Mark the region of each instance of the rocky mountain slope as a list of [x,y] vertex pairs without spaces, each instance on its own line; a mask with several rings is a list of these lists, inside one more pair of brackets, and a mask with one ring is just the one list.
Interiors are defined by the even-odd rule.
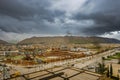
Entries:
[[63,37],[62,36],[58,37],[34,37],[25,39],[19,42],[18,44],[54,44],[52,45],[57,44],[67,44],[65,43],[72,44],[80,44],[95,43],[120,43],[120,41],[116,39],[110,38],[96,37],[85,37],[71,36],[67,36]]

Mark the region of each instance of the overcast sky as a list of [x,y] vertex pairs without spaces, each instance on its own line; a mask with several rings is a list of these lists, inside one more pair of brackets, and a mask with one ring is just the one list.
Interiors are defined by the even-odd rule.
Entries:
[[87,36],[102,36],[107,37],[120,39],[120,0],[0,0],[0,39],[7,40],[5,41],[14,40],[21,40],[28,37],[37,36],[64,36],[68,32],[72,33],[72,35]]

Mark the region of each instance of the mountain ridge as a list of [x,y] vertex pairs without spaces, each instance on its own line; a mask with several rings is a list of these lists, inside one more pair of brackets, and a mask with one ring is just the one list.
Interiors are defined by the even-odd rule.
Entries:
[[61,43],[62,44],[66,43],[71,44],[80,44],[95,43],[120,43],[120,40],[119,40],[112,38],[98,37],[87,37],[73,36],[57,36],[53,37],[35,37],[27,38],[17,43],[20,44],[53,44],[57,43],[55,44],[59,43],[60,44]]
[[7,44],[9,43],[5,41],[0,39],[0,44]]

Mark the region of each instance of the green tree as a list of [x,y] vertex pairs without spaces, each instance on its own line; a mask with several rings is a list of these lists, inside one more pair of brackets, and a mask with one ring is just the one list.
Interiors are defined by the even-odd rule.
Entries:
[[110,63],[110,69],[109,74],[111,78],[113,74],[113,72],[112,63],[111,65]]
[[120,58],[118,58],[118,64],[120,64]]
[[107,69],[107,71],[106,76],[109,77],[109,69]]
[[98,63],[98,67],[99,65],[98,69],[98,73],[103,74],[105,71],[106,70],[105,65],[104,63]]

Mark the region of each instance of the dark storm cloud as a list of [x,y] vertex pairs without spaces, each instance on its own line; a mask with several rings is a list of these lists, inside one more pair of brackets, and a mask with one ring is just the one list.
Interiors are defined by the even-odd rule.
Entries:
[[[96,0],[92,0],[88,2],[84,5],[85,7],[84,6],[85,10],[86,8],[85,13],[81,12],[77,13],[74,17],[74,19],[79,21],[82,20],[93,20],[94,24],[91,26],[87,25],[90,27],[84,28],[84,30],[82,32],[88,35],[102,35],[100,34],[108,33],[114,31],[120,31],[120,9],[119,11],[120,4],[120,0],[114,0],[116,1],[111,0],[107,1],[109,0],[99,0],[101,1]],[[94,7],[91,7],[92,6]]]
[[76,19],[79,20],[77,19],[82,20],[91,20],[95,23],[92,25],[88,25],[89,27],[83,29],[83,33],[93,35],[100,35],[106,33],[112,32],[115,31],[119,31],[120,29],[120,16],[119,18],[120,15],[119,14],[115,14],[107,13],[108,14],[104,13],[93,13],[95,14],[86,15],[80,16],[82,17],[81,18],[77,18],[80,17],[79,15],[78,17],[78,14]]
[[42,34],[49,33],[53,34],[54,33],[55,34],[58,30],[59,32],[59,28],[55,27],[58,25],[56,24],[51,24],[53,23],[45,20],[40,20],[37,18],[34,19],[29,21],[30,20],[27,21],[23,20],[19,20],[15,18],[7,17],[9,16],[5,17],[7,16],[3,16],[1,17],[0,15],[0,18],[4,18],[1,20],[0,21],[0,29],[5,32],[9,32],[20,33],[38,33]]
[[119,18],[120,15],[110,15],[100,14],[98,13],[96,17],[94,14],[92,18],[91,18],[94,22],[95,24],[92,26],[91,26],[83,31],[87,32],[86,33],[94,35],[99,34],[100,35],[106,33],[112,32],[115,31],[119,31],[120,29],[120,16]]
[[35,12],[31,10],[31,9],[24,5],[19,3],[18,0],[0,0],[0,13],[6,15],[14,17],[19,18],[23,16],[29,16],[33,14]]
[[39,18],[44,19],[51,21],[53,21],[53,17],[58,16],[62,14],[63,14],[63,12],[57,11],[51,11],[48,9],[47,9],[50,5],[49,1],[47,0],[39,0],[41,1],[37,0],[29,0],[31,1],[25,0],[0,0],[0,14],[7,15],[15,18],[22,19],[30,19],[34,17],[36,15],[38,15]]
[[0,29],[3,31],[7,32],[22,33],[41,32],[53,32],[51,31],[47,31],[53,29],[51,24],[49,25],[45,23],[48,22],[50,23],[54,22],[54,18],[57,17],[61,17],[61,15],[65,13],[64,12],[58,11],[57,10],[51,11],[48,9],[50,5],[49,1],[47,0],[30,0],[28,3],[28,0],[0,0]]
[[88,35],[100,35],[105,33],[109,33],[115,31],[120,31],[120,9],[119,11],[120,4],[120,0],[114,0],[116,1],[110,0],[67,0],[63,1],[65,0],[0,0],[0,29],[4,35],[5,34],[11,33],[12,36],[14,32],[16,35],[24,33],[29,34],[52,34],[50,35],[57,34],[55,35],[61,34],[65,35],[66,32],[69,31],[74,34],[78,34],[79,35],[83,34]]

